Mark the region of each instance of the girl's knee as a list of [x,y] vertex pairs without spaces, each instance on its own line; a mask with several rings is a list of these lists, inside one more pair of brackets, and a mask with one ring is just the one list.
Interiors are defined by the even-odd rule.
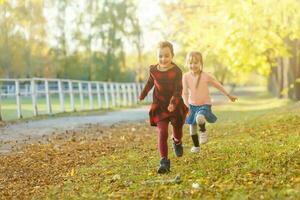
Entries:
[[157,123],[157,128],[160,133],[167,133],[168,131],[168,123],[164,121],[160,121],[162,122]]
[[196,122],[199,126],[200,125],[205,123],[205,119],[204,115],[200,114],[199,113],[196,117]]
[[168,129],[164,128],[159,128],[161,129],[158,129],[159,136],[162,137],[167,137],[168,135]]

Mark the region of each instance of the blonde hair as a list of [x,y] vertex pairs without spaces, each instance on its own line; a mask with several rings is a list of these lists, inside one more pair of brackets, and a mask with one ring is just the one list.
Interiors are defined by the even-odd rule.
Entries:
[[174,56],[174,51],[172,43],[171,43],[168,41],[162,41],[158,43],[157,48],[160,49],[167,47],[170,49],[172,56]]
[[188,63],[191,58],[194,58],[200,62],[202,67],[201,66],[200,72],[197,79],[196,88],[198,87],[201,77],[203,66],[203,58],[201,53],[197,51],[192,51],[188,53],[186,57],[186,66],[188,66]]

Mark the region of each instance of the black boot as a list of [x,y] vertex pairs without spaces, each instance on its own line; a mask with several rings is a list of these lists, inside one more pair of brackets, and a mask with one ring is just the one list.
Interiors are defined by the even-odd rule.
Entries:
[[183,154],[183,150],[182,143],[178,144],[177,145],[174,141],[173,146],[175,154],[177,157],[181,157]]
[[162,158],[160,161],[160,165],[157,171],[158,173],[163,174],[169,172],[170,172],[170,160],[165,158]]
[[191,135],[194,146],[195,147],[199,147],[199,139],[198,134],[194,134],[196,135]]

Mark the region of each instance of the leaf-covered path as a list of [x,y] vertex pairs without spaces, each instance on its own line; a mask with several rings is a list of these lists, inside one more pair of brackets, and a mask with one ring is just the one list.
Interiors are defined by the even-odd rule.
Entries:
[[39,140],[47,139],[49,135],[84,129],[89,125],[94,124],[98,124],[102,126],[110,126],[117,123],[124,122],[144,121],[147,117],[147,106],[143,106],[143,107],[127,109],[123,109],[116,111],[112,111],[95,115],[83,116],[84,115],[79,116],[59,117],[37,120],[16,123],[14,124],[9,124],[0,128],[0,153],[9,152],[14,145],[20,143],[31,143],[35,142]]

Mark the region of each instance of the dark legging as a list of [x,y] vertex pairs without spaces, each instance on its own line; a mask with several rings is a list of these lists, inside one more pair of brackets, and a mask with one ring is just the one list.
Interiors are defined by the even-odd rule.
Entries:
[[[168,158],[168,146],[167,142],[168,138],[168,131],[169,119],[165,119],[167,120],[160,121],[157,123],[158,135],[158,146],[160,153],[161,158]],[[183,130],[182,132],[183,126],[177,127],[172,126],[173,128],[173,140],[176,144],[180,144],[181,142],[182,136]]]

